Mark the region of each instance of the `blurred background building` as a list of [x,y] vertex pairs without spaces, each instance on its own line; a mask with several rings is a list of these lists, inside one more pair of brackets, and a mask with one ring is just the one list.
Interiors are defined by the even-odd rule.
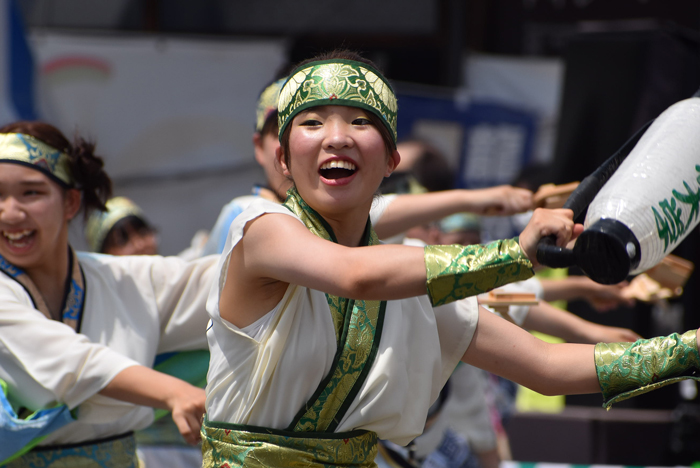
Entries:
[[[391,0],[322,1],[128,0],[0,0],[0,31],[7,31],[0,41],[0,125],[20,118],[46,120],[70,135],[77,131],[96,140],[115,184],[115,193],[135,200],[159,229],[161,252],[172,255],[185,248],[197,230],[210,228],[222,205],[264,179],[253,158],[251,141],[257,95],[286,65],[339,46],[357,50],[380,65],[399,93],[399,137],[418,136],[430,141],[449,157],[459,187],[478,187],[511,182],[527,165],[549,165],[547,182],[562,183],[581,180],[623,144],[638,128],[675,102],[693,94],[700,86],[700,2],[685,0]],[[664,462],[685,463],[695,455],[699,461],[697,391],[673,386],[619,406],[628,408],[664,411],[653,435],[664,440],[658,455]],[[635,329],[644,336],[700,326],[700,281],[694,273],[682,298],[664,308],[642,306],[598,316],[583,304],[571,304],[572,310],[591,320]],[[569,462],[614,462],[615,458],[595,459],[591,453],[612,450],[603,446],[616,430],[613,422],[596,424],[588,414],[576,428],[588,457]],[[700,240],[696,229],[674,253],[700,263]],[[485,239],[513,235],[507,220],[493,219],[484,223]],[[570,405],[598,406],[599,397],[572,397]],[[74,226],[74,245],[85,247],[80,226]],[[617,463],[645,463],[626,459]]]

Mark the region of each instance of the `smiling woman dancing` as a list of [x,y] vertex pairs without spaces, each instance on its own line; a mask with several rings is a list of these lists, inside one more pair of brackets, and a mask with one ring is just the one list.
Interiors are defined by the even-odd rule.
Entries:
[[[428,410],[460,359],[547,394],[603,392],[607,404],[652,383],[648,367],[641,371],[618,365],[618,361],[632,357],[665,362],[654,369],[654,381],[682,374],[698,362],[695,332],[646,343],[600,346],[544,343],[523,330],[487,312],[480,311],[474,298],[460,300],[503,284],[531,277],[535,246],[542,236],[555,234],[561,246],[583,229],[573,224],[570,210],[538,210],[519,238],[480,246],[433,246],[422,248],[379,244],[367,217],[379,183],[395,169],[400,157],[396,149],[396,100],[391,86],[372,64],[352,53],[336,52],[299,65],[282,88],[278,105],[281,148],[277,151],[280,165],[295,184],[283,206],[263,200],[256,201],[233,222],[208,304],[213,326],[207,331],[211,353],[205,420],[202,430],[205,466],[374,466],[377,436],[404,445],[422,432]],[[657,359],[672,347],[671,360]]]
[[73,146],[55,127],[39,122],[21,122],[0,128],[0,382],[2,386],[0,413],[0,464],[11,457],[8,467],[136,467],[133,432],[153,422],[153,410],[144,406],[169,409],[179,429],[190,443],[197,442],[205,392],[179,379],[151,370],[156,354],[179,350],[206,348],[204,304],[217,257],[209,257],[189,263],[173,258],[136,256],[118,257],[74,252],[68,243],[68,224],[82,209],[103,209],[112,185],[102,169],[102,160],[93,154],[93,145],[79,139]]

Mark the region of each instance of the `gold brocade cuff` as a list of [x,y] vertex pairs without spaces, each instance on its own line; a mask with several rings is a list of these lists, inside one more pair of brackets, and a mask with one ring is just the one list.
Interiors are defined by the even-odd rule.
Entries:
[[645,393],[681,380],[689,379],[700,380],[697,372],[700,368],[700,357],[697,346],[696,330],[692,330],[681,335],[674,333],[668,336],[639,340],[633,343],[598,343],[595,347],[595,362],[597,374],[604,400],[603,407],[608,409],[615,403]]
[[433,245],[425,247],[424,253],[427,277],[427,292],[433,306],[438,306],[471,296],[483,293],[506,284],[527,279],[533,276],[532,264],[522,251],[517,238],[497,241],[484,245]]

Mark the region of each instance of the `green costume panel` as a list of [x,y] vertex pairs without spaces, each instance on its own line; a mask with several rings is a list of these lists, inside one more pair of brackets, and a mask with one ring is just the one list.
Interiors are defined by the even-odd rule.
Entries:
[[305,433],[281,431],[254,427],[212,423],[205,420],[202,429],[203,467],[219,467],[224,466],[254,468],[285,467],[296,468],[357,467],[365,468],[377,467],[374,462],[377,452],[377,436],[374,432],[356,431],[348,433]]

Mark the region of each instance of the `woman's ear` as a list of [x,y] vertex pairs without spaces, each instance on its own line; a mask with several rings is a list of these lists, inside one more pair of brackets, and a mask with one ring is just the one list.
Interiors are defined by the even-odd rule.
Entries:
[[291,177],[291,173],[285,161],[283,148],[280,146],[275,149],[275,155],[277,163],[282,170],[283,175],[287,177]]
[[255,158],[258,163],[262,166],[264,166],[264,154],[262,136],[259,132],[255,132],[252,139],[254,148]]
[[399,164],[401,159],[399,152],[397,150],[393,150],[389,156],[388,161],[387,170],[384,177],[389,177],[393,172]]
[[65,191],[64,202],[64,209],[65,219],[68,221],[72,219],[76,216],[80,209],[81,203],[81,192],[76,189],[68,189]]

